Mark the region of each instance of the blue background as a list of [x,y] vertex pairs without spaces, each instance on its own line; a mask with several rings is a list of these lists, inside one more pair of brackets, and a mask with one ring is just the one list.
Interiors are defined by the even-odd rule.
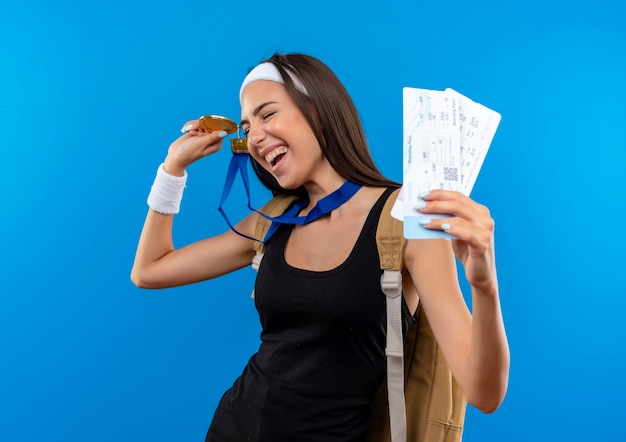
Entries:
[[[0,257],[0,441],[202,441],[220,395],[230,385],[258,344],[258,322],[250,296],[254,274],[249,268],[211,282],[163,291],[137,290],[128,280],[133,254],[147,208],[145,200],[156,169],[184,121],[212,112],[239,119],[238,87],[248,69],[277,50],[307,52],[325,61],[341,78],[359,107],[376,162],[389,177],[401,180],[402,87],[452,88],[500,112],[503,118],[472,196],[490,207],[497,224],[496,237],[502,302],[512,355],[510,386],[504,405],[490,416],[469,408],[464,441],[593,440],[626,440],[622,408],[626,387],[624,300],[624,154],[626,147],[626,9],[622,1],[485,1],[287,2],[113,1],[101,3],[4,1],[0,7]],[[226,150],[192,166],[181,213],[174,222],[177,246],[223,231],[225,226],[216,209],[230,153]],[[227,209],[234,218],[242,216],[240,188]],[[255,187],[253,199],[259,206],[267,195]]]

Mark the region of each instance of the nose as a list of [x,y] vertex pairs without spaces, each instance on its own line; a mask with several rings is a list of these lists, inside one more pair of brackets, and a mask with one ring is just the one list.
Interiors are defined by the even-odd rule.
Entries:
[[248,144],[249,148],[251,146],[259,150],[259,144],[264,140],[266,136],[265,132],[262,128],[257,125],[253,126],[250,126],[247,134]]

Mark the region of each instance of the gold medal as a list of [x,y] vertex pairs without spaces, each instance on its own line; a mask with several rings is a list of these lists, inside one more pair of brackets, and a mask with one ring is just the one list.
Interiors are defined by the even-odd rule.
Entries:
[[203,129],[210,132],[219,131],[225,131],[229,134],[233,133],[238,129],[238,125],[232,120],[225,117],[220,116],[216,115],[208,115],[200,117],[199,122],[199,126]]
[[219,131],[225,131],[229,134],[237,133],[237,137],[231,139],[231,149],[233,153],[248,153],[247,144],[247,139],[240,136],[240,127],[232,120],[222,116],[214,115],[200,116],[199,122],[199,126],[203,129],[210,132]]

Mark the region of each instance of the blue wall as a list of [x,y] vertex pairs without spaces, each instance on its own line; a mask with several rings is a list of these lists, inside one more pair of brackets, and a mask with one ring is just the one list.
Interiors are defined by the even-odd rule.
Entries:
[[[619,0],[499,2],[413,1],[367,4],[321,0],[314,2],[250,2],[165,2],[19,2],[7,0],[0,7],[0,260],[0,441],[202,441],[220,394],[230,385],[258,344],[259,325],[249,296],[254,274],[249,268],[215,281],[164,291],[141,291],[128,281],[134,250],[147,207],[145,201],[156,168],[184,121],[212,112],[239,119],[237,92],[246,70],[275,51],[303,51],[323,59],[342,79],[359,107],[375,158],[387,176],[401,180],[401,87],[452,88],[500,112],[503,118],[472,196],[490,207],[497,222],[496,234],[502,301],[512,353],[511,385],[503,406],[491,416],[469,408],[465,441],[622,440],[626,437],[620,405],[626,392],[624,315],[626,286],[621,274],[626,244],[622,227],[625,216],[624,155],[626,148],[626,6]],[[226,150],[192,166],[182,211],[174,225],[178,246],[221,231],[226,227],[216,210],[230,153]],[[265,196],[258,187],[253,198],[260,204]],[[228,210],[236,218],[244,213],[234,206]]]

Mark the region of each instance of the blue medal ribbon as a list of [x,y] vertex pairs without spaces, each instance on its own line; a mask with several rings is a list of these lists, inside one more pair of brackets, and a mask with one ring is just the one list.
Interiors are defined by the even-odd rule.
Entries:
[[[239,235],[255,241],[267,241],[276,231],[280,224],[292,224],[303,225],[312,222],[329,213],[340,206],[351,198],[362,186],[354,183],[350,181],[346,181],[340,188],[318,201],[311,211],[307,215],[301,216],[296,215],[309,204],[309,200],[296,201],[284,214],[276,217],[271,217],[251,207],[250,196],[249,181],[247,169],[249,154],[245,153],[234,153],[229,166],[220,202],[218,209],[231,230]],[[237,172],[241,176],[247,196],[247,207],[251,210],[256,212],[272,222],[264,240],[254,238],[237,231],[226,215],[223,206],[232,188]]]

